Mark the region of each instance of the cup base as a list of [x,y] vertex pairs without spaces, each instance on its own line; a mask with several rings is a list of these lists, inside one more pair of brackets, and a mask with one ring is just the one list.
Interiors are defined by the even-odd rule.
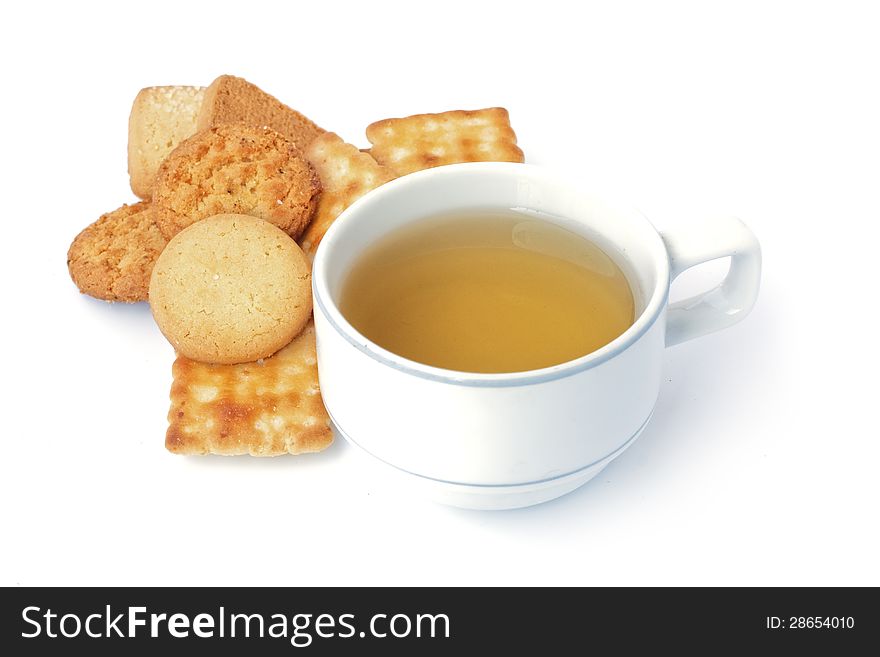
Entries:
[[470,510],[508,510],[532,506],[553,500],[575,490],[595,477],[637,439],[647,425],[647,420],[638,432],[612,453],[600,461],[569,474],[538,482],[509,485],[475,485],[447,482],[426,477],[399,469],[376,458],[352,440],[334,424],[332,429],[358,452],[361,457],[372,464],[382,476],[391,477],[400,485],[408,488],[428,499],[441,504]]
[[418,477],[419,481],[411,482],[423,489],[423,494],[434,502],[465,509],[478,510],[509,510],[537,505],[557,498],[572,492],[598,475],[610,461],[609,459],[599,464],[570,475],[538,484],[531,484],[504,486],[472,486],[442,482]]

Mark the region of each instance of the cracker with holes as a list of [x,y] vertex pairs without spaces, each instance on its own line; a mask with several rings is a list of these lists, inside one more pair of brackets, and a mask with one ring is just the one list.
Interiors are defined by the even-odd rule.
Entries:
[[416,171],[448,164],[485,161],[524,162],[523,152],[516,144],[516,135],[511,127],[507,110],[497,107],[470,111],[458,110],[434,114],[423,114],[402,118],[382,120],[369,125],[366,131],[367,137],[372,145],[370,152],[377,162],[402,176]]
[[309,146],[306,152],[306,158],[318,174],[323,190],[314,217],[300,240],[301,245],[306,254],[313,258],[323,236],[338,216],[356,200],[371,190],[395,178],[394,172],[376,162],[370,154],[359,151],[356,147],[343,141],[340,137],[333,133],[325,133],[314,140]]
[[333,442],[330,422],[320,394],[316,362],[314,324],[310,322],[300,335],[274,355],[261,361],[232,365],[206,364],[178,356],[174,364],[166,448],[173,453],[200,455],[205,454],[271,456],[322,451]]

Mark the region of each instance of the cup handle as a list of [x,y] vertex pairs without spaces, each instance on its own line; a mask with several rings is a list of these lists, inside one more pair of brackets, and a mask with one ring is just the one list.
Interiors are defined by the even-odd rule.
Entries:
[[759,290],[761,270],[761,247],[754,235],[742,221],[733,217],[725,217],[705,224],[660,233],[667,249],[670,265],[670,282],[684,271],[696,265],[726,256],[731,258],[729,272],[720,285],[706,292],[672,304],[668,308],[666,332],[666,346],[671,346],[730,326],[742,320],[753,307]]

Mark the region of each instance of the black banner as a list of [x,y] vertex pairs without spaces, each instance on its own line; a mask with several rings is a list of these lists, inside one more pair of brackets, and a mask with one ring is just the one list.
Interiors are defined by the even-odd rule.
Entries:
[[117,655],[147,647],[164,655],[223,654],[290,655],[300,653],[319,655],[364,653],[445,655],[462,650],[492,649],[492,653],[545,654],[550,650],[587,651],[601,644],[623,654],[648,647],[675,654],[712,654],[742,649],[798,650],[802,653],[851,654],[877,644],[880,609],[876,589],[582,589],[519,588],[513,589],[428,589],[278,588],[270,589],[49,588],[2,590],[0,647],[6,655],[68,654],[71,649],[94,655]]

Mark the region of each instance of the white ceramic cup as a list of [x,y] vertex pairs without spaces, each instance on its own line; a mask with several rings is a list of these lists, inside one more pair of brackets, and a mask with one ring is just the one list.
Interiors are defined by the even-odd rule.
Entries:
[[[458,506],[489,509],[522,507],[557,497],[588,481],[635,440],[650,420],[659,391],[663,348],[737,323],[751,310],[758,292],[761,266],[760,248],[754,236],[740,220],[728,218],[661,234],[638,211],[612,206],[553,174],[527,164],[471,163],[440,167],[405,176],[370,192],[343,212],[325,236],[314,261],[313,282],[319,377],[324,402],[338,432],[351,444],[391,467],[385,470],[422,485],[437,500]],[[515,209],[548,219],[599,244],[626,272],[636,300],[636,321],[622,335],[598,350],[563,364],[526,372],[492,374],[451,371],[407,360],[373,343],[353,328],[338,308],[339,296],[351,268],[365,250],[390,232],[432,216],[470,209]],[[730,255],[730,271],[719,287],[687,300],[668,305],[670,281],[693,265]]]

